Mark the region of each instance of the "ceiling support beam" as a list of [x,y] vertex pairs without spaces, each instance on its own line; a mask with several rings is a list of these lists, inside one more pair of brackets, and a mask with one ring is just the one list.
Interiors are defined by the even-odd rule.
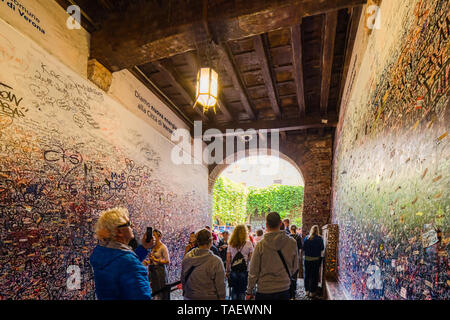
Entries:
[[248,96],[243,85],[238,72],[236,69],[233,57],[229,49],[225,43],[220,43],[217,47],[219,52],[220,60],[224,65],[225,69],[230,77],[231,77],[234,89],[239,93],[240,99],[243,106],[250,120],[255,120],[256,118],[255,114],[251,106],[249,101]]
[[[179,80],[177,79],[176,74],[174,67],[170,65],[168,61],[164,62],[154,62],[153,64],[157,69],[160,72],[166,75],[169,82],[176,90],[177,92],[181,94],[184,99],[188,101],[189,105],[193,106],[194,102],[193,98],[181,84]],[[210,120],[206,116],[199,108],[195,108],[196,113],[201,117],[202,121],[206,122]]]
[[271,59],[269,49],[269,43],[267,38],[267,34],[263,34],[254,37],[254,48],[259,61],[260,66],[263,77],[271,105],[274,112],[277,118],[281,118],[280,105],[275,79],[273,72],[271,70]]
[[295,84],[297,97],[297,101],[299,109],[300,117],[304,117],[306,112],[305,100],[304,87],[303,70],[302,55],[302,46],[301,25],[298,25],[291,27],[291,39],[293,59],[293,63]]
[[322,72],[321,79],[321,90],[320,107],[320,111],[322,115],[326,115],[328,108],[328,101],[330,89],[332,69],[333,64],[334,52],[334,48],[336,33],[336,29],[338,17],[338,11],[334,11],[329,13],[325,14],[323,22],[322,43],[322,59],[321,68]]
[[351,13],[349,27],[347,34],[345,53],[344,64],[340,86],[338,101],[336,108],[337,113],[339,114],[340,104],[341,104],[343,92],[346,84],[347,76],[349,68],[355,41],[362,12],[362,6],[357,6],[351,9]]
[[[247,130],[251,129],[258,130],[267,130],[292,131],[306,129],[311,128],[315,128],[336,127],[337,125],[338,119],[337,115],[334,113],[328,115],[325,119],[318,115],[309,116],[301,119],[271,120],[261,120],[253,122],[239,123],[232,123],[225,126],[212,127],[210,126],[203,126],[203,132],[209,129],[217,129],[221,132],[225,134],[227,129],[231,129],[234,131],[238,129]],[[230,135],[234,135],[234,133]]]

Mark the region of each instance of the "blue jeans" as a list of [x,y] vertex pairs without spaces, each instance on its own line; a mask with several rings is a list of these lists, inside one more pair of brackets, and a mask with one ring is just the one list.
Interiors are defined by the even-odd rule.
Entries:
[[231,300],[245,300],[245,292],[247,287],[248,281],[248,272],[231,272],[230,275],[229,280],[229,284],[231,291]]
[[261,293],[257,292],[255,298],[255,300],[290,300],[290,291],[288,290],[286,291],[274,293]]

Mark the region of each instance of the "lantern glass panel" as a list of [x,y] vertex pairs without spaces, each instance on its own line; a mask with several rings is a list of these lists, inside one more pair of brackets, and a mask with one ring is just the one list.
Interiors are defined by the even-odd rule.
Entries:
[[197,102],[206,107],[214,106],[217,102],[218,86],[218,76],[217,72],[210,68],[200,68],[197,78],[197,91],[196,89]]

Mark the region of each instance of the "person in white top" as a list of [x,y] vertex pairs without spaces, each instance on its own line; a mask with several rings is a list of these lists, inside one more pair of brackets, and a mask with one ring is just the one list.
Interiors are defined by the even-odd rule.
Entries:
[[245,291],[247,286],[249,265],[253,251],[253,244],[249,239],[247,229],[245,225],[239,225],[235,227],[228,243],[227,259],[226,264],[226,275],[228,279],[228,283],[231,289],[231,296],[232,300],[245,300]]

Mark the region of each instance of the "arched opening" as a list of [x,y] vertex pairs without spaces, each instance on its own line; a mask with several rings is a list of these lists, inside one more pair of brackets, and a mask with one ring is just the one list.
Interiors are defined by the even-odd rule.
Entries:
[[289,218],[292,224],[301,230],[301,225],[303,210],[303,194],[305,183],[302,172],[296,163],[289,157],[283,153],[268,149],[258,149],[234,154],[226,158],[223,163],[216,166],[210,173],[210,197],[212,204],[212,213],[213,223],[217,225],[219,229],[232,229],[234,225],[241,223],[251,224],[253,230],[265,227],[265,214],[271,211],[278,211],[283,218]]

